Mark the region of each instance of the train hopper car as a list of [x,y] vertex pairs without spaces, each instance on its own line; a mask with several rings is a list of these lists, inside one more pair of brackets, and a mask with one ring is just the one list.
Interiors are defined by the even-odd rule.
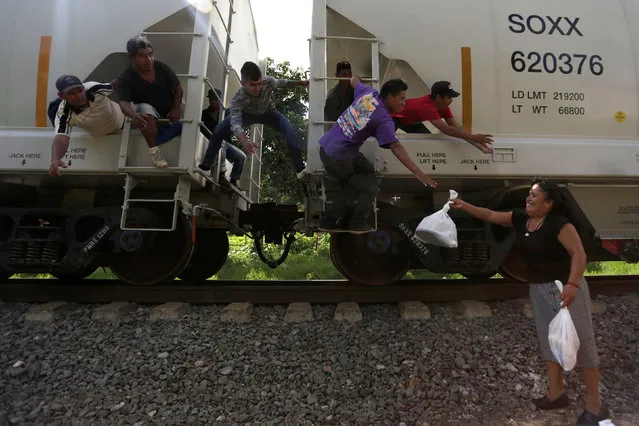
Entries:
[[[0,107],[0,281],[18,272],[48,272],[59,278],[82,279],[100,266],[108,266],[121,279],[134,284],[153,284],[177,277],[203,279],[213,275],[225,262],[228,252],[228,231],[237,234],[250,233],[276,239],[301,215],[282,206],[259,205],[260,152],[247,159],[239,191],[221,191],[214,171],[213,178],[198,173],[197,165],[208,143],[198,130],[206,92],[211,88],[219,89],[226,107],[232,94],[239,88],[239,70],[245,60],[259,61],[257,40],[250,0],[152,0],[66,1],[30,2],[10,0],[3,3],[0,31],[0,92],[4,101]],[[59,75],[75,74],[83,81],[111,82],[127,67],[126,40],[141,33],[152,42],[156,59],[165,62],[176,72],[184,90],[181,120],[183,133],[160,146],[169,165],[165,169],[153,168],[143,136],[126,121],[121,132],[96,139],[78,127],[73,130],[62,176],[48,176],[53,128],[47,116],[47,104],[57,97],[55,82]],[[260,142],[261,126],[254,126],[249,133],[255,142]]]
[[526,281],[526,272],[516,251],[510,251],[514,234],[508,229],[492,226],[454,211],[460,247],[452,249],[426,245],[413,237],[417,225],[422,218],[444,205],[452,188],[469,202],[499,210],[522,207],[533,176],[550,177],[560,183],[572,219],[582,237],[590,261],[621,260],[636,262],[639,257],[639,132],[638,110],[639,30],[634,24],[639,18],[639,3],[632,0],[597,1],[593,0],[453,0],[446,2],[415,0],[314,0],[311,49],[310,113],[308,147],[309,168],[312,172],[305,213],[308,227],[317,227],[323,211],[331,203],[338,185],[325,176],[319,156],[318,140],[332,123],[322,120],[327,90],[335,85],[335,63],[349,60],[353,72],[378,89],[386,79],[400,77],[408,84],[407,98],[430,94],[430,86],[437,81],[449,81],[461,94],[451,106],[454,115],[468,132],[494,134],[494,154],[485,154],[461,140],[447,137],[426,122],[431,134],[398,134],[414,162],[439,183],[436,190],[427,189],[387,150],[381,149],[371,139],[362,150],[375,167],[380,180],[380,193],[372,209],[375,214],[374,232],[363,234],[335,233],[331,240],[331,256],[336,267],[351,280],[372,285],[397,281],[411,268],[485,278],[498,273]]

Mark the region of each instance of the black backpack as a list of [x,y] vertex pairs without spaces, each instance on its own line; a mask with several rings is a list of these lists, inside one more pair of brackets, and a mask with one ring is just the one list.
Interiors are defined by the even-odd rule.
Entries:
[[59,97],[49,103],[47,113],[50,120],[53,126],[55,126],[55,119],[57,111],[59,108],[60,103],[62,102],[62,98]]

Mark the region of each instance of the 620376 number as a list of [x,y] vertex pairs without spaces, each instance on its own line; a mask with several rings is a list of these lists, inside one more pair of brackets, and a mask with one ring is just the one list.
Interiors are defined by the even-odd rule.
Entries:
[[514,51],[511,56],[511,67],[516,72],[523,72],[540,73],[545,72],[551,74],[558,72],[565,74],[582,74],[588,71],[596,76],[602,75],[604,71],[604,66],[600,55],[573,54],[563,53],[556,55],[550,52],[546,53],[530,52],[527,54],[521,51]]

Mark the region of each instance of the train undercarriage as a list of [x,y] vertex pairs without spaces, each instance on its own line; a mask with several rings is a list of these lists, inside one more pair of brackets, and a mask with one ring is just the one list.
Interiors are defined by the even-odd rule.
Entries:
[[[175,221],[175,229],[167,232],[165,224],[171,222],[172,208],[152,206],[129,207],[124,227],[121,227],[122,207],[117,202],[105,202],[105,205],[83,209],[41,207],[33,203],[34,199],[51,205],[51,198],[31,194],[22,185],[6,193],[0,208],[0,279],[3,281],[15,273],[48,273],[62,280],[82,280],[101,267],[108,267],[120,279],[134,285],[152,285],[180,277],[182,280],[202,281],[217,273],[227,260],[229,249],[228,233],[251,236],[262,261],[274,268],[283,262],[298,231],[310,235],[316,231],[313,225],[319,217],[299,211],[296,205],[278,205],[274,203],[253,203],[246,210],[239,210],[237,221],[220,220],[220,212],[206,208],[182,208]],[[511,229],[487,224],[467,216],[452,212],[458,231],[458,248],[444,248],[425,244],[413,236],[418,223],[425,215],[424,211],[436,211],[435,204],[430,198],[426,210],[402,206],[396,199],[378,200],[375,214],[377,227],[367,234],[336,233],[331,236],[330,257],[337,271],[353,282],[366,285],[387,285],[400,280],[408,270],[428,270],[435,273],[458,273],[470,279],[486,279],[498,273],[512,280],[527,281],[526,269],[517,253],[511,250],[514,235]],[[637,240],[627,240],[623,243],[602,241],[596,235],[594,228],[566,189],[566,197],[590,260],[618,260],[637,261]],[[525,197],[524,186],[501,190],[500,195],[484,205],[495,209],[509,209],[522,205]],[[282,245],[282,256],[278,259],[267,259],[262,250],[264,243]],[[8,201],[6,194],[12,193],[16,195]]]
[[[215,274],[226,262],[229,249],[228,232],[251,235],[256,241],[256,247],[261,248],[264,243],[282,243],[282,237],[287,236],[287,245],[292,244],[293,226],[303,218],[295,206],[277,205],[273,203],[253,204],[246,210],[231,210],[229,214],[202,206],[198,209],[185,205],[176,216],[174,230],[167,227],[173,220],[173,208],[148,204],[138,207],[127,207],[126,222],[121,227],[122,209],[113,204],[105,206],[77,209],[30,206],[30,200],[44,199],[34,194],[25,197],[24,187],[14,188],[13,194],[21,194],[7,203],[6,193],[3,199],[4,207],[0,207],[0,282],[17,273],[48,273],[61,280],[80,280],[87,277],[101,267],[108,267],[120,279],[133,285],[150,285],[168,281],[178,277],[184,280],[204,280]],[[234,213],[240,214],[237,222],[227,219]],[[22,200],[27,205],[19,206]]]

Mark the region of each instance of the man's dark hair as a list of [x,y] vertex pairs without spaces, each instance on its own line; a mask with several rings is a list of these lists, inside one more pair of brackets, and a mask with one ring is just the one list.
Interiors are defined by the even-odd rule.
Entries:
[[152,46],[150,42],[146,37],[142,36],[136,36],[128,40],[126,47],[127,51],[129,55],[135,55],[139,49],[144,49],[148,48],[152,49]]
[[544,198],[549,201],[553,201],[553,205],[551,209],[550,213],[557,214],[566,214],[566,207],[564,202],[564,198],[558,185],[554,182],[546,178],[540,177],[535,177],[533,180],[532,185],[538,185],[541,190],[544,194]]
[[382,87],[380,92],[380,96],[383,102],[389,95],[395,96],[397,95],[402,91],[406,91],[408,88],[407,84],[401,79],[392,79],[385,82]]
[[[207,96],[208,97],[216,99],[221,99],[222,95],[221,91],[217,88],[213,89],[209,89]],[[216,93],[217,95],[217,96],[215,95]]]
[[242,82],[255,81],[259,80],[262,76],[261,70],[258,65],[250,61],[246,61],[243,65],[240,71],[241,75]]
[[339,73],[344,70],[351,70],[351,64],[347,61],[341,61],[337,63],[336,68],[336,73]]

